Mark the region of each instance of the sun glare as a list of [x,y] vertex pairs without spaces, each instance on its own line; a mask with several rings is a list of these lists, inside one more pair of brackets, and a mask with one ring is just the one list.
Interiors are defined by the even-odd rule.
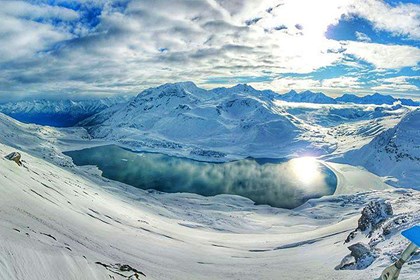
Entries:
[[297,158],[292,160],[293,162],[293,170],[301,182],[307,185],[314,182],[318,177],[320,175],[319,166],[319,165],[315,158],[311,157],[300,157],[302,158]]

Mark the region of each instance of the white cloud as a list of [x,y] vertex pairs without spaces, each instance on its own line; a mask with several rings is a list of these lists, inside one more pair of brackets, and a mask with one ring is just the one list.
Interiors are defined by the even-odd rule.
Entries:
[[416,66],[420,60],[420,49],[412,46],[390,45],[371,43],[349,41],[343,42],[343,46],[346,50],[345,53],[349,54],[354,55],[358,58],[366,61],[372,64],[376,67],[382,69],[400,68],[405,67]]
[[29,3],[22,1],[12,0],[14,1],[6,0],[2,0],[1,3],[1,7],[0,14],[5,14],[11,16],[23,18],[28,19],[41,19],[45,20],[58,18],[64,20],[75,20],[79,18],[79,14],[73,10],[62,7],[57,6],[43,5],[33,5]]
[[346,89],[344,90],[358,89],[362,88],[362,84],[358,79],[357,77],[347,77],[343,76],[343,77],[334,78],[326,79],[322,80],[322,88],[327,89]]
[[281,92],[285,92],[290,90],[293,89],[298,91],[312,89],[317,89],[321,88],[321,82],[317,80],[306,78],[280,78],[271,82],[271,88],[276,91]]
[[420,80],[420,77],[406,76],[397,76],[397,77],[378,79],[377,81],[378,85],[373,87],[372,86],[372,90],[378,91],[393,92],[401,92],[420,91],[419,87],[410,82],[410,80]]
[[383,1],[375,0],[353,0],[349,7],[348,14],[356,14],[372,22],[375,28],[391,32],[397,35],[402,35],[410,37],[408,38],[419,40],[420,38],[420,26],[419,22],[420,18],[420,5],[412,4],[403,4],[401,3],[395,7],[390,6]]
[[[363,4],[361,0],[284,0],[279,4],[277,0],[250,1],[238,0],[175,0],[171,1],[157,0],[130,1],[126,7],[114,8],[115,1],[102,0],[92,1],[72,1],[102,9],[102,13],[98,18],[98,25],[91,29],[84,27],[80,20],[83,16],[82,12],[45,4],[30,4],[23,1],[2,1],[0,12],[0,63],[1,79],[0,98],[9,92],[48,93],[60,92],[89,93],[137,92],[147,87],[173,81],[192,80],[203,85],[212,77],[258,76],[267,75],[276,76],[286,73],[310,73],[318,69],[339,64],[351,67],[364,67],[348,55],[352,55],[373,64],[379,69],[396,69],[407,66],[416,66],[420,59],[419,48],[407,46],[392,46],[363,42],[341,42],[324,38],[329,25],[337,24],[341,17],[350,13],[356,13],[371,20],[377,28],[413,37],[416,33],[415,29],[417,8],[409,16],[402,13],[412,6],[399,5],[397,9],[369,0],[369,4]],[[361,86],[355,78],[344,77],[319,81],[308,78],[302,79],[284,78],[275,80],[270,86],[276,89],[341,89],[345,86],[357,88]],[[369,16],[362,8],[381,9]],[[246,21],[261,17],[247,27]],[[361,33],[357,36],[364,41],[369,40]],[[384,20],[387,14],[393,21]],[[412,30],[404,33],[400,30],[408,29]],[[62,21],[58,26],[56,20]],[[60,0],[55,3],[67,2]]]
[[364,33],[356,31],[355,34],[358,41],[367,42],[371,42],[371,38]]

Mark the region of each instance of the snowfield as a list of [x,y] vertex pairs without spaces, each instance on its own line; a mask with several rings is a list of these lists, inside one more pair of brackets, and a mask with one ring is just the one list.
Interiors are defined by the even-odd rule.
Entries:
[[[286,279],[372,279],[399,254],[407,242],[397,233],[402,229],[420,222],[420,193],[408,190],[371,190],[368,185],[363,193],[330,196],[310,201],[295,210],[278,209],[265,206],[254,206],[250,200],[236,196],[224,195],[213,197],[203,197],[191,194],[167,194],[143,191],[129,186],[103,179],[94,168],[60,167],[41,159],[22,152],[25,167],[18,167],[14,162],[0,159],[1,176],[0,265],[0,279],[88,279],[127,279],[137,271],[144,273],[147,278],[140,275],[138,279],[274,279],[280,277]],[[344,242],[350,232],[356,228],[361,209],[369,202],[383,199],[390,201],[395,213],[386,225],[399,221],[385,237],[372,249],[379,254],[374,263],[365,270],[334,270],[349,252]],[[418,257],[403,268],[402,279],[419,279],[416,270],[420,269]],[[384,189],[388,188],[373,175],[361,170],[358,179],[364,176],[365,181],[376,181],[377,186],[372,188]],[[334,168],[346,179],[347,173],[358,172],[357,168],[334,164]],[[339,190],[350,190],[355,182],[340,179]],[[6,154],[16,149],[1,144],[0,153]],[[357,239],[369,243],[370,239],[361,232]],[[131,269],[123,272],[122,265],[128,265]]]
[[[389,183],[398,186],[420,189],[420,181],[419,183],[420,174],[420,110],[418,109],[406,115],[406,116],[394,127],[379,134],[367,145],[355,150],[349,151],[341,157],[337,158],[336,161],[349,163],[353,165],[360,165],[365,167],[372,172],[381,176],[391,176]],[[398,181],[391,178],[398,178]]]
[[[419,111],[407,106],[395,105],[333,104],[290,103],[275,99],[273,95],[240,85],[233,94],[224,88],[210,93],[190,83],[182,83],[144,92],[128,103],[110,107],[82,122],[85,127],[59,128],[20,123],[0,113],[0,279],[40,279],[45,280],[68,279],[362,279],[374,279],[380,276],[382,270],[396,260],[408,243],[399,233],[403,230],[420,223],[420,192],[412,189],[418,185],[419,125]],[[77,167],[61,152],[112,143],[136,150],[154,151],[200,159],[224,161],[247,156],[290,157],[301,155],[317,155],[337,174],[338,186],[333,195],[311,200],[297,208],[290,210],[254,204],[251,200],[236,195],[221,195],[207,197],[186,193],[171,194],[142,190],[101,177],[101,172],[94,166]],[[420,255],[416,254],[402,269],[401,279],[419,280]],[[22,154],[23,167],[3,157],[15,151]],[[403,170],[412,170],[414,175],[409,180]],[[384,165],[375,165],[379,158]]]

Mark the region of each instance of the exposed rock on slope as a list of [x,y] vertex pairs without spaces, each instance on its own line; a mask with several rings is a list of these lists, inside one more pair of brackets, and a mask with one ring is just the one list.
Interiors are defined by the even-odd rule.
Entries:
[[[365,269],[371,265],[381,254],[390,256],[389,264],[396,259],[409,242],[408,240],[404,240],[395,244],[391,241],[393,237],[403,230],[412,227],[420,222],[420,204],[415,201],[417,197],[413,197],[410,192],[400,191],[404,198],[394,201],[394,205],[403,201],[410,200],[413,202],[413,209],[409,209],[394,211],[390,202],[382,199],[370,201],[368,205],[363,208],[361,217],[358,221],[358,227],[350,233],[344,243],[354,243],[348,247],[351,253],[343,258],[341,262],[336,268],[340,270],[345,269],[355,270]],[[416,255],[408,264],[408,266],[420,260],[420,255]],[[387,247],[391,244],[400,249],[391,253]]]
[[389,181],[389,183],[399,186],[410,187],[420,189],[420,183],[418,179],[420,175],[420,110],[418,109],[407,114],[395,127],[385,131],[378,135],[368,144],[357,150],[350,151],[343,155],[342,158],[335,159],[336,161],[349,163],[353,165],[359,165],[364,167],[370,171],[381,176],[391,176],[396,178],[398,182]]

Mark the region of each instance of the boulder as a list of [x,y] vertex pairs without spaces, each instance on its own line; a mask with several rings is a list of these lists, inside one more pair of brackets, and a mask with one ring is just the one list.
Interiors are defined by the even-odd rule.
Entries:
[[350,269],[351,270],[359,270],[364,269],[370,266],[377,257],[375,250],[368,245],[363,243],[359,242],[348,247],[351,253],[343,258],[342,262],[335,268],[338,270]]
[[13,152],[5,156],[6,159],[16,162],[20,167],[22,165],[21,158],[21,154],[18,152]]

